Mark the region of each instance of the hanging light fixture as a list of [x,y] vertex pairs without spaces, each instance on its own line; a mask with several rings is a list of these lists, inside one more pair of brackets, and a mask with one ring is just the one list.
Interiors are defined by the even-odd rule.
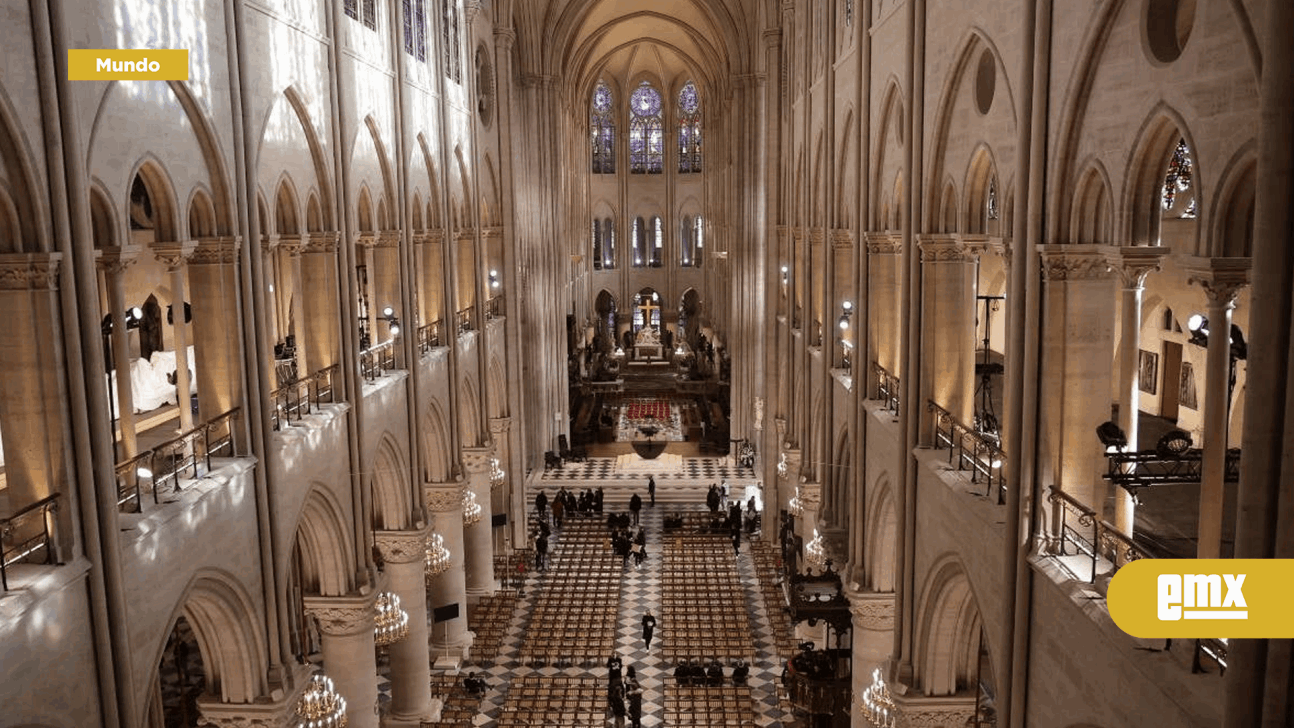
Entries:
[[877,728],[893,728],[896,724],[896,709],[887,686],[882,678],[880,668],[876,668],[872,674],[873,680],[871,685],[862,693],[860,709],[863,715],[871,725]]
[[425,552],[425,576],[429,579],[442,573],[448,569],[451,557],[449,550],[445,547],[443,537],[439,534],[433,534],[427,541]]
[[825,566],[827,558],[824,540],[815,527],[813,539],[805,545],[805,561],[807,565],[813,568],[821,568]]
[[320,672],[312,677],[310,684],[297,703],[295,711],[299,719],[297,728],[345,728],[348,724],[346,713],[346,700],[335,691],[332,680]]
[[469,490],[465,494],[463,502],[463,522],[465,527],[469,527],[480,522],[482,514],[482,506],[477,502],[475,493]]
[[401,608],[399,596],[391,592],[382,592],[376,600],[375,635],[375,644],[380,647],[390,645],[403,639],[409,633],[409,617],[406,611]]
[[501,469],[499,458],[491,458],[491,463],[490,480],[492,488],[498,488],[504,484],[506,477],[506,473]]

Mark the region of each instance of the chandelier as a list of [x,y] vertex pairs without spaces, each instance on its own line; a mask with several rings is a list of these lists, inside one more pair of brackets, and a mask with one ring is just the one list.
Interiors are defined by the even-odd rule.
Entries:
[[873,682],[862,694],[860,709],[863,715],[871,725],[877,728],[894,728],[896,724],[896,709],[886,685],[882,677],[880,668],[876,668],[872,674]]
[[427,579],[437,576],[447,570],[450,564],[451,554],[445,546],[443,537],[439,534],[434,534],[427,540],[425,560],[425,575]]
[[826,565],[827,558],[824,540],[815,527],[814,532],[814,538],[804,545],[806,554],[805,559],[806,565],[813,568],[821,568]]
[[400,600],[398,596],[390,592],[382,592],[376,600],[375,637],[375,644],[380,647],[390,645],[404,638],[409,633],[409,617],[406,611],[400,607]]
[[475,493],[469,490],[465,494],[463,502],[463,521],[465,528],[480,522],[482,513],[482,506],[477,502]]
[[500,462],[498,458],[491,458],[491,462],[490,481],[492,488],[497,488],[503,485],[505,481],[506,475],[500,466]]
[[780,454],[778,462],[776,466],[777,475],[781,478],[785,479],[788,473],[789,467],[787,460],[787,454],[784,452]]
[[348,724],[346,713],[346,700],[335,691],[332,680],[321,673],[316,673],[307,688],[297,703],[295,711],[299,719],[298,728],[345,728]]

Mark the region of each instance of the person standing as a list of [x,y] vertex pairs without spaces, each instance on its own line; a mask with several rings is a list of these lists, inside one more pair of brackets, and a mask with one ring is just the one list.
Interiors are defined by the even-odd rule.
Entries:
[[648,488],[650,500],[650,505],[654,507],[656,500],[656,483],[653,475],[649,475]]
[[632,728],[641,728],[642,706],[642,694],[641,687],[630,672],[627,682],[628,713],[631,722]]
[[536,541],[536,570],[545,570],[546,566],[546,555],[548,548],[548,539],[546,535],[541,532]]
[[537,515],[541,521],[547,520],[547,514],[548,498],[545,492],[540,491],[536,498],[535,502]]
[[629,507],[633,517],[633,525],[639,525],[639,516],[642,505],[642,498],[636,493],[634,493],[629,502]]
[[731,529],[731,535],[732,543],[734,550],[734,556],[740,556],[741,531],[738,524],[738,527]]
[[624,728],[625,724],[626,710],[626,706],[623,686],[618,683],[614,683],[610,689],[609,698],[610,708],[615,721],[616,728]]
[[649,652],[657,621],[650,609],[642,618],[642,624],[643,638],[647,649]]
[[558,497],[553,500],[551,508],[555,527],[561,529],[562,527],[565,505],[563,498]]

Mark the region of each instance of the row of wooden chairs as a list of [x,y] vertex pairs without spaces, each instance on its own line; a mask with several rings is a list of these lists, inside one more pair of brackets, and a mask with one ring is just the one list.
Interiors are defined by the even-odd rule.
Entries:
[[693,656],[754,659],[754,649],[741,581],[729,548],[723,540],[700,537],[688,537],[667,541],[664,545],[661,605],[664,625],[662,650],[665,658],[670,661]]
[[530,675],[521,677],[510,687],[508,697],[498,721],[499,728],[520,728],[524,726],[558,726],[566,728],[602,727],[606,725],[605,682],[599,678],[546,677]]
[[604,544],[605,526],[595,522],[568,522],[563,530],[544,577],[542,590],[536,601],[520,654],[523,663],[533,665],[597,664],[614,650],[617,625],[616,621],[622,572],[619,560]]
[[665,690],[664,707],[664,723],[668,726],[705,726],[711,728],[721,726],[756,726],[757,721],[751,689],[746,686],[702,687],[690,687],[667,685]]
[[787,659],[793,657],[798,650],[780,581],[780,554],[775,546],[762,542],[755,542],[752,550],[766,611],[770,620],[778,654]]

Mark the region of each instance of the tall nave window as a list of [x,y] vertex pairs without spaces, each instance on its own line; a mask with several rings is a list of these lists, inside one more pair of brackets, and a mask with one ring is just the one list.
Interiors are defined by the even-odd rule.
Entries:
[[643,81],[633,93],[630,100],[631,114],[629,142],[631,173],[640,174],[644,173],[659,174],[663,172],[663,127],[661,114],[662,102],[660,93],[647,81]]
[[420,61],[426,62],[426,33],[425,0],[403,0],[403,15],[404,47],[406,52]]
[[592,265],[595,270],[610,270],[615,268],[615,236],[613,222],[609,217],[601,220],[594,218],[592,222]]
[[592,173],[615,173],[615,128],[613,114],[613,96],[611,90],[603,81],[599,81],[591,99],[590,134],[592,165]]
[[461,41],[457,0],[442,0],[443,8],[442,43],[444,57],[443,61],[445,74],[457,83],[462,83],[461,54]]
[[688,81],[679,92],[678,102],[679,114],[679,173],[698,173],[702,171],[702,136],[699,98],[693,81]]
[[362,16],[360,10],[360,4],[361,0],[345,0],[344,5],[344,11],[347,16],[351,18],[362,22],[369,29],[376,30],[376,0],[362,0]]

